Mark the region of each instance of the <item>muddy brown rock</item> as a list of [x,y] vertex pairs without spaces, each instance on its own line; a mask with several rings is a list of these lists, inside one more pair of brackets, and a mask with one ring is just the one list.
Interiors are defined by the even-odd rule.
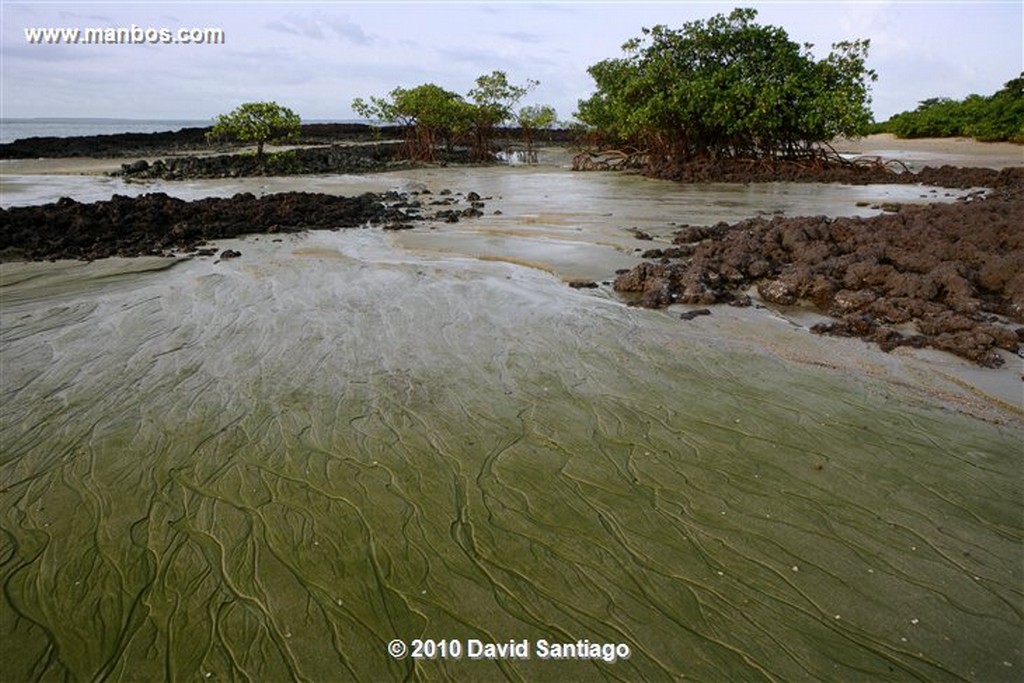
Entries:
[[[925,170],[917,176],[921,181],[952,187],[989,187],[956,203],[899,206],[899,210],[868,218],[786,217],[759,217],[731,225],[681,228],[673,241],[694,247],[690,262],[669,265],[646,262],[615,278],[616,291],[642,292],[641,305],[660,307],[674,303],[709,304],[734,301],[742,291],[754,285],[764,301],[777,305],[808,304],[838,319],[811,328],[817,333],[862,337],[888,350],[903,346],[930,346],[957,354],[987,367],[1004,362],[996,349],[1021,353],[1021,339],[1006,323],[1024,321],[1024,210],[1024,168],[995,170],[945,167]],[[911,323],[918,334],[905,334],[892,326]]]

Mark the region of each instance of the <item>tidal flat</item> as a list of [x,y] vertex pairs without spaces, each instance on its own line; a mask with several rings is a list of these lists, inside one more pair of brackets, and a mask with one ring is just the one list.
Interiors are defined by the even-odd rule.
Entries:
[[[391,234],[367,228],[223,241],[242,257],[0,264],[0,530],[0,652],[5,680],[466,680],[1016,681],[1024,665],[1024,554],[1020,359],[984,372],[943,354],[903,349],[888,355],[857,340],[815,338],[796,312],[718,308],[708,317],[685,323],[674,313],[630,308],[606,287],[578,292],[565,279],[603,279],[636,261],[634,227],[661,239],[674,222],[700,224],[766,213],[854,215],[877,201],[933,201],[929,188],[779,185],[689,188],[629,177],[539,168],[437,169],[362,177],[197,182],[177,186],[183,196],[301,188],[342,193],[390,188],[474,191],[489,198],[485,218]],[[394,659],[386,648],[393,639],[626,643],[632,656],[617,660]],[[49,201],[47,182],[87,197],[107,178],[19,178],[4,202]],[[171,190],[156,181],[138,191]]]

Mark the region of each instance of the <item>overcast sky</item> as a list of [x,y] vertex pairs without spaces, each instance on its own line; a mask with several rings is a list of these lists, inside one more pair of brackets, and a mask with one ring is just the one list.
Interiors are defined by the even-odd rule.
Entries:
[[[737,6],[758,8],[758,23],[782,26],[793,41],[814,43],[816,56],[823,57],[833,41],[870,38],[869,64],[880,76],[872,89],[875,116],[879,121],[935,95],[962,98],[971,93],[990,94],[1024,70],[1024,21],[1021,0],[985,2],[627,2],[181,2],[24,2],[2,0],[2,61],[0,65],[0,113],[4,117],[90,117],[208,119],[245,101],[276,100],[308,119],[353,119],[350,103],[355,96],[384,95],[393,88],[431,82],[464,95],[477,76],[499,68],[518,84],[532,77],[541,83],[526,103],[551,103],[565,120],[594,87],[585,69],[601,59],[620,56],[623,42],[657,23],[679,28],[683,22],[728,12]],[[131,27],[148,28],[218,27],[227,38],[224,45],[32,45],[25,38],[26,27]]]

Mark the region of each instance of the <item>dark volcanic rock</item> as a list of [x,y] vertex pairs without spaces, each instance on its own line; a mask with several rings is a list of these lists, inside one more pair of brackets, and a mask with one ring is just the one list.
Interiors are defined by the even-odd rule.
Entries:
[[614,291],[637,293],[641,294],[641,305],[646,307],[655,308],[670,305],[677,297],[674,284],[677,277],[678,266],[644,262],[632,269],[618,275],[613,282]]
[[9,159],[87,157],[117,157],[141,155],[159,150],[166,153],[204,149],[209,146],[205,136],[209,128],[196,127],[156,133],[131,133],[69,137],[33,137],[20,139],[9,143],[0,144],[0,158]]
[[399,148],[399,143],[381,143],[373,145],[334,145],[321,147],[301,148],[266,155],[262,161],[253,154],[229,154],[210,156],[188,156],[168,158],[150,163],[144,160],[123,164],[121,171],[117,174],[127,178],[176,180],[206,178],[246,177],[266,175],[280,176],[285,175],[328,173],[363,173],[383,170],[394,160]]
[[689,245],[677,247],[672,247],[663,249],[657,248],[644,251],[641,255],[642,258],[649,259],[659,259],[663,258],[676,259],[685,258],[690,256],[694,253],[695,248]]
[[[1024,323],[1024,169],[945,169],[931,173],[947,182],[987,184],[994,189],[984,198],[947,204],[903,205],[899,211],[868,218],[785,217],[755,218],[730,226],[721,224],[708,228],[687,227],[677,232],[676,243],[698,243],[688,264],[642,263],[615,278],[614,290],[641,294],[640,306],[661,307],[674,303],[705,304],[734,301],[739,292],[753,285],[764,300],[781,306],[806,302],[839,320],[815,326],[818,333],[864,337],[888,350],[902,345],[939,347],[989,367],[1003,362],[995,348],[1020,353],[1021,341],[1016,333],[998,322],[1000,317]],[[913,322],[920,334],[905,336],[891,326]]]
[[[128,133],[67,137],[34,137],[19,139],[9,143],[0,144],[0,159],[87,157],[125,157],[206,150],[212,148],[206,137],[209,127],[191,127],[178,130],[149,133]],[[399,138],[403,135],[401,127],[388,127],[376,128],[362,124],[303,124],[297,144],[328,144],[344,141],[349,142]],[[226,146],[218,143],[217,148]]]
[[113,256],[161,255],[171,250],[194,251],[207,241],[247,234],[296,232],[308,229],[334,229],[376,224],[401,226],[427,217],[413,216],[389,205],[402,198],[394,193],[379,195],[369,193],[353,197],[297,192],[290,192],[258,198],[246,192],[229,198],[214,198],[186,201],[158,193],[135,197],[115,195],[111,200],[84,204],[65,198],[53,204],[0,209],[0,260],[82,259],[89,260]]
[[[720,182],[737,183],[786,181],[793,182],[839,182],[849,184],[901,183],[931,185],[954,188],[999,187],[1001,171],[983,168],[962,168],[945,165],[940,167],[926,167],[917,172],[902,172],[887,166],[871,164],[866,165],[834,163],[824,164],[779,159],[775,160],[720,159],[698,159],[676,168],[668,168],[655,176],[689,183],[706,182]],[[888,205],[892,210],[897,205]]]
[[683,312],[685,313],[680,314],[680,319],[689,321],[701,316],[706,316],[711,315],[711,310],[706,308]]

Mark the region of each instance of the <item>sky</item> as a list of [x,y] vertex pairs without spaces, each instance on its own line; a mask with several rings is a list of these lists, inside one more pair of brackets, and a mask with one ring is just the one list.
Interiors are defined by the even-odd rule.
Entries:
[[[758,9],[757,23],[783,27],[795,43],[813,43],[815,57],[824,58],[833,42],[863,38],[872,41],[867,65],[879,74],[872,88],[872,107],[877,121],[917,106],[918,101],[938,95],[960,99],[972,93],[990,95],[1024,70],[1024,4],[1021,0],[957,2],[870,1],[822,2],[391,2],[35,2],[0,0],[0,116],[5,118],[50,117],[103,117],[149,119],[210,119],[248,101],[275,100],[308,120],[342,120],[356,118],[350,107],[353,98],[384,95],[395,87],[434,83],[464,96],[480,75],[502,69],[514,84],[533,79],[541,83],[522,103],[554,105],[561,120],[570,119],[579,100],[594,92],[587,68],[602,59],[622,56],[621,45],[647,27],[663,24],[673,28],[742,6]],[[24,30],[34,28],[132,28],[144,29],[211,27],[224,30],[224,44],[124,44],[101,45],[29,44]]]

